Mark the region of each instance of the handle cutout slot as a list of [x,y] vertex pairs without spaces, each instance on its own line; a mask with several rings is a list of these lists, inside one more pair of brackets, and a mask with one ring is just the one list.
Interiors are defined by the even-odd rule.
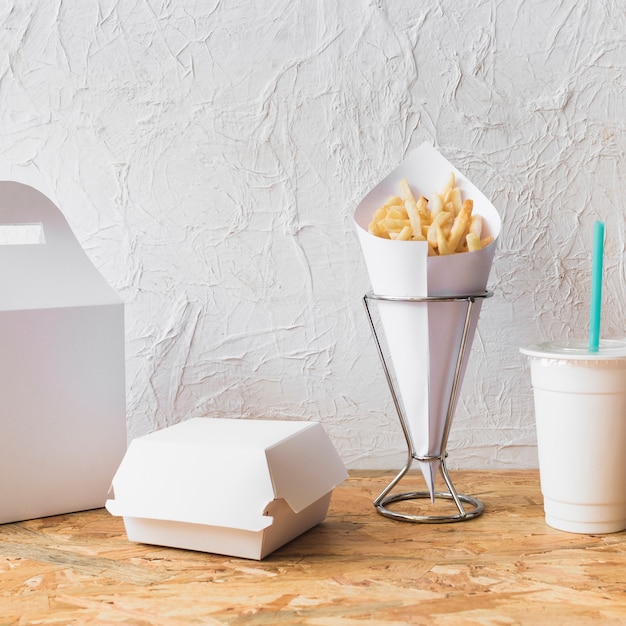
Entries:
[[0,245],[22,245],[45,244],[46,242],[42,223],[30,223],[28,224],[0,224]]

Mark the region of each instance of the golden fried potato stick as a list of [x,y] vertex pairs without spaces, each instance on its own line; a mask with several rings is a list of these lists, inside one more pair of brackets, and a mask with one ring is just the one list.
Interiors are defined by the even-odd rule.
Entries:
[[408,214],[404,207],[400,206],[393,206],[388,209],[387,215],[380,219],[393,219],[408,220],[409,218]]
[[445,184],[441,190],[440,195],[445,204],[447,200],[447,196],[451,189],[455,187],[455,181],[456,183],[454,172],[450,172],[447,179]]
[[428,206],[432,220],[439,213],[443,210],[443,202],[440,195],[437,193],[433,193],[430,197],[428,201]]
[[451,207],[447,209],[453,211],[455,215],[458,215],[462,207],[462,203],[463,203],[461,191],[459,187],[452,187],[447,194],[444,200],[446,207]]
[[435,227],[437,242],[437,250],[440,255],[448,255],[454,253],[454,248],[450,247],[442,229],[440,224],[436,222]]
[[445,211],[442,211],[436,215],[428,229],[427,236],[427,240],[434,249],[438,249],[438,232],[437,228],[441,229],[444,236],[452,222],[452,217],[450,213]]
[[468,251],[476,251],[481,249],[481,242],[479,237],[474,233],[470,232],[466,237],[467,247],[468,245]]
[[411,227],[412,226],[406,226],[396,235],[398,236],[393,237],[394,239],[399,240],[411,240],[413,236],[413,231]]
[[463,204],[461,210],[456,217],[452,226],[448,242],[450,248],[455,251],[460,242],[465,238],[469,230],[470,223],[473,206],[473,202],[471,199],[467,199]]
[[483,221],[482,216],[477,214],[473,214],[470,223],[469,232],[474,234],[480,238],[482,233]]
[[428,199],[421,195],[417,202],[417,208],[421,218],[424,223],[424,221],[429,225],[431,221],[431,214],[428,208]]
[[382,238],[390,239],[389,234],[380,227],[380,222],[376,221],[371,221],[368,227],[368,232],[375,236]]
[[403,219],[385,218],[378,223],[386,230],[389,231],[395,231],[399,232],[406,226],[410,226],[410,221],[407,219]]
[[407,178],[401,180],[399,184],[401,196],[404,202],[404,206],[411,224],[413,235],[422,236],[422,222],[420,212],[417,203],[410,187]]

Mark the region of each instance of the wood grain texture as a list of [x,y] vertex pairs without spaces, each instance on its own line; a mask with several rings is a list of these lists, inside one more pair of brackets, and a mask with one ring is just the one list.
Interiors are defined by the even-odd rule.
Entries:
[[[568,534],[547,527],[544,521],[538,474],[534,471],[456,471],[451,475],[459,491],[480,498],[485,505],[485,514],[474,520],[451,524],[414,524],[386,519],[377,513],[371,503],[393,475],[386,472],[357,472],[334,492],[328,520],[260,562],[202,553],[128,543],[122,521],[103,509],[0,526],[0,624],[125,624],[134,626],[192,624],[222,625],[251,624],[310,624],[318,626],[352,626],[366,623],[391,625],[410,624],[437,626],[541,624],[626,624],[626,533],[598,536]],[[401,490],[423,489],[420,476],[410,475],[401,482]],[[433,509],[427,500],[402,505],[428,513]],[[447,502],[436,503],[437,508],[449,506]]]

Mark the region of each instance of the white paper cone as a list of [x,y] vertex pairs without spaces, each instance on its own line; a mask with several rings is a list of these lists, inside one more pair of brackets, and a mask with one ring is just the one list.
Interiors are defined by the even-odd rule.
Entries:
[[[451,296],[483,293],[486,288],[501,224],[499,215],[488,199],[431,146],[425,142],[364,198],[356,209],[354,217],[373,292],[380,295],[411,297],[440,295]],[[440,456],[442,448],[446,419],[467,309],[467,302],[413,303],[378,301],[378,307],[388,349],[395,374],[397,391],[401,402],[415,453],[419,456]],[[411,241],[394,241],[373,236],[367,230],[374,212],[392,195],[398,195],[398,182],[406,177],[416,193],[427,196],[442,187],[452,171],[464,197],[474,200],[474,212],[483,216],[485,228],[494,238],[494,242],[480,251],[437,257],[427,257],[427,243]],[[459,380],[459,389],[465,371],[482,301],[478,299],[475,304]],[[439,462],[419,462],[432,499]]]

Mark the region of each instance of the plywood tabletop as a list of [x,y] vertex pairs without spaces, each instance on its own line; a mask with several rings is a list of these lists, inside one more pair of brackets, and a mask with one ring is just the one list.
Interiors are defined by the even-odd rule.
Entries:
[[[376,513],[371,502],[394,475],[388,472],[357,472],[335,490],[326,521],[260,562],[127,542],[122,520],[101,509],[0,526],[0,624],[98,624],[156,625],[199,624],[307,624],[331,626],[418,624],[437,626],[541,624],[626,624],[626,533],[598,536],[568,534],[545,526],[537,471],[458,471],[451,474],[458,491],[480,498],[486,511],[476,519],[450,524],[415,524],[391,520]],[[438,501],[434,508],[425,500],[397,506],[418,507],[423,514],[449,505]],[[424,489],[417,474],[403,478],[401,490]]]

